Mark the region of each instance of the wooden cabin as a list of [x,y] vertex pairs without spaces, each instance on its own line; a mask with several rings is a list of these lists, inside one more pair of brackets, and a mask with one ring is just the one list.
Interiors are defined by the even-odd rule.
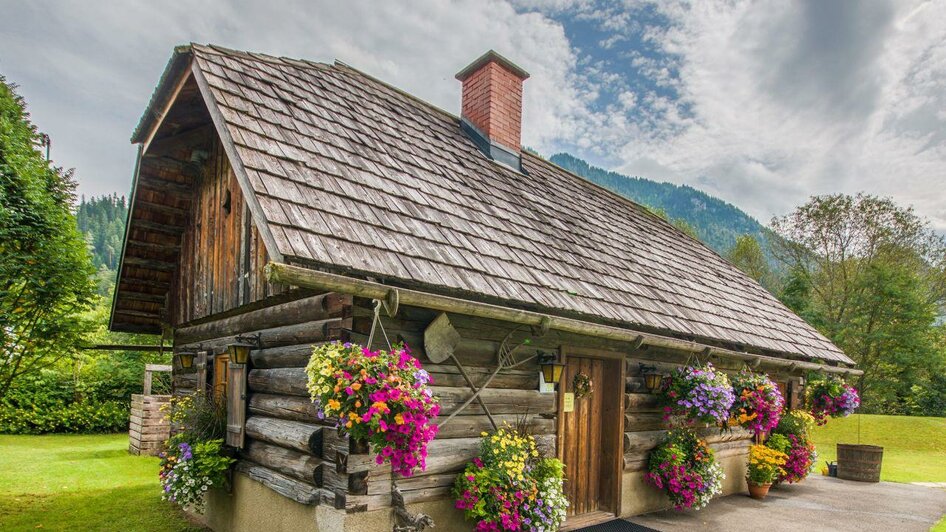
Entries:
[[[175,361],[174,394],[202,389],[228,401],[228,444],[240,449],[231,491],[211,494],[206,517],[214,530],[391,530],[394,520],[391,468],[373,466],[372,456],[319,420],[306,392],[304,368],[314,344],[338,339],[367,343],[377,302],[381,302],[380,321],[389,340],[405,341],[433,376],[444,419],[473,396],[472,387],[480,387],[509,353],[519,365],[507,364],[473,402],[447,423],[430,446],[427,471],[395,481],[410,512],[427,512],[441,530],[467,529],[449,494],[455,476],[476,453],[480,431],[526,417],[542,448],[566,461],[570,527],[663,508],[667,499],[643,481],[647,452],[658,443],[665,427],[641,376],[642,367],[664,371],[698,360],[736,371],[746,363],[771,373],[797,406],[806,370],[852,373],[852,360],[722,257],[638,205],[520,148],[522,88],[528,73],[491,51],[456,75],[463,87],[460,118],[341,63],[325,64],[190,44],[176,49],[132,140],[140,146],[126,235],[110,324],[112,330],[172,335],[176,352],[197,352],[197,362],[186,371]],[[725,493],[742,491],[749,434],[708,430],[708,437],[727,473]],[[535,353],[555,356],[567,366],[557,393],[541,385]],[[226,348],[239,336],[257,336],[259,342],[247,365],[229,361]],[[566,399],[577,371],[592,377],[596,392],[575,402]],[[424,350],[433,326],[441,333],[437,356]],[[386,347],[383,333],[374,335],[374,348]]]

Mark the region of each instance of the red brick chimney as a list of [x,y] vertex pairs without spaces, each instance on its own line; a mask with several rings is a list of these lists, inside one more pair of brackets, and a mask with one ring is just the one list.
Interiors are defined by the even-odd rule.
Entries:
[[520,170],[521,142],[522,90],[523,81],[529,77],[528,73],[494,51],[490,50],[458,73],[455,78],[462,82],[462,97],[461,126],[473,139],[484,153],[491,158]]

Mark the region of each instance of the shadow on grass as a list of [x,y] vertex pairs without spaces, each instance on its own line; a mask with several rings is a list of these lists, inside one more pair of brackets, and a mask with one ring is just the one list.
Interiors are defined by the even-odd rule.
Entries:
[[91,460],[95,459],[102,460],[106,460],[118,458],[125,458],[129,456],[127,449],[115,449],[84,451],[80,452],[70,451],[56,453],[56,459],[75,461],[82,460]]
[[125,487],[106,490],[92,490],[46,495],[27,494],[6,496],[0,499],[0,530],[58,530],[180,532],[202,530],[188,522],[182,512],[170,508],[170,503],[161,500],[156,485]]

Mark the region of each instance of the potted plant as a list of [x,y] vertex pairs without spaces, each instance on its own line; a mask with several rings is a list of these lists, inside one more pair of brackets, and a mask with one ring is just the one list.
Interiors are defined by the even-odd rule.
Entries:
[[503,530],[529,530],[539,532],[557,531],[565,519],[568,502],[564,492],[564,465],[559,459],[542,457],[537,449],[534,438],[520,430],[504,427],[493,433],[482,432],[479,456],[473,459],[456,479],[453,492],[456,508],[464,511],[465,517],[474,523],[474,531]]
[[814,444],[810,439],[809,432],[815,422],[812,416],[806,412],[799,410],[793,410],[782,417],[779,423],[767,439],[765,445],[775,450],[786,454],[787,459],[778,478],[777,483],[785,482],[794,483],[802,481],[809,473],[817,461],[817,454]]
[[755,499],[760,500],[764,499],[773,483],[777,480],[787,459],[786,454],[766,446],[758,444],[750,447],[749,460],[746,478],[750,496]]

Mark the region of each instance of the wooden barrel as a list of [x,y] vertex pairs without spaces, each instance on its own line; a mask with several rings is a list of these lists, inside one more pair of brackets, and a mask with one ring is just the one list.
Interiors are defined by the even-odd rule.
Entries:
[[879,482],[883,455],[883,447],[870,445],[837,444],[837,478],[865,482]]

